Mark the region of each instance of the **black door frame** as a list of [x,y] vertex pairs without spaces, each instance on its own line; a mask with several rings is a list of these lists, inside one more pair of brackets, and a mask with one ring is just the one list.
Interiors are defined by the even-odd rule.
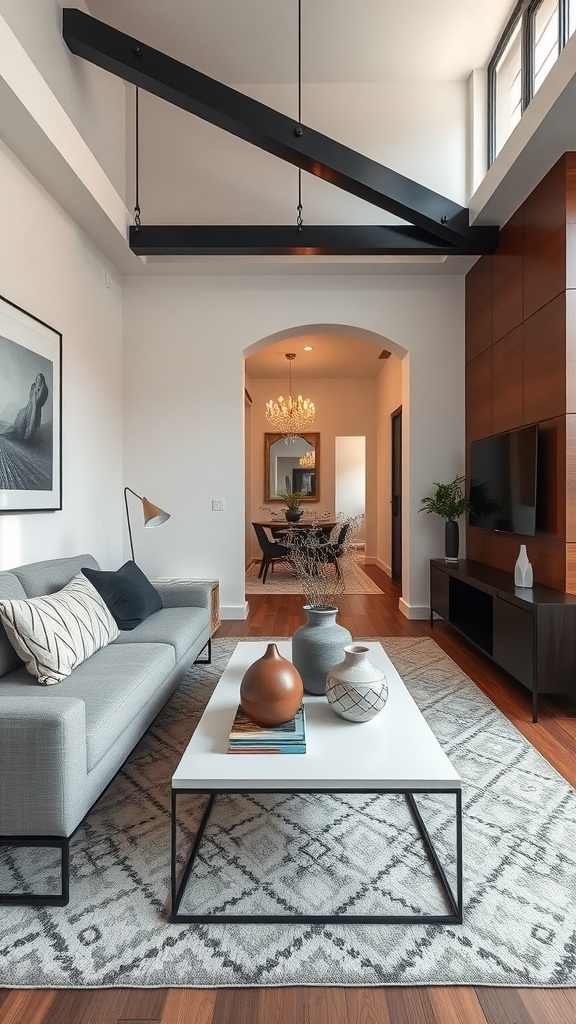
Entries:
[[401,584],[402,580],[402,405],[391,413],[391,572],[393,580]]

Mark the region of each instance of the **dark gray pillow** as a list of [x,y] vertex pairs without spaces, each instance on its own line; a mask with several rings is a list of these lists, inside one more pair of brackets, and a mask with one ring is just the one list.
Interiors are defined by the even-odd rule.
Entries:
[[130,560],[116,571],[102,571],[83,567],[82,572],[99,593],[113,616],[120,630],[128,631],[133,629],[152,614],[163,607],[161,596],[135,562]]

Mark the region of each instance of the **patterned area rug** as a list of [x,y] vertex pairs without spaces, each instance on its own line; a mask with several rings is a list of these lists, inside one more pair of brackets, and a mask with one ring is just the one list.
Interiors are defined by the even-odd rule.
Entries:
[[[525,740],[457,666],[429,638],[386,638],[382,642],[464,782],[464,925],[170,925],[166,919],[169,882],[169,795],[172,770],[236,641],[215,640],[213,666],[195,666],[75,836],[71,846],[71,900],[68,908],[3,908],[0,917],[0,987],[178,987],[439,985],[572,986],[576,981],[576,843],[576,793]],[[432,906],[438,898],[419,842],[398,797],[277,794],[222,798],[197,862],[199,881],[194,901],[221,911],[234,909],[235,900],[261,913],[266,906],[355,909],[393,901],[402,908]],[[452,839],[442,801],[420,796],[420,807],[442,856],[449,860]],[[189,797],[193,813],[200,811],[200,798]],[[3,868],[16,869],[12,858]]]
[[[302,586],[292,571],[281,563],[276,564],[274,571],[269,571],[265,585],[258,577],[260,563],[251,565],[246,573],[246,594],[303,594]],[[345,564],[344,572],[345,578],[345,594],[379,594],[384,593],[365,572],[360,564],[352,559],[348,559]]]

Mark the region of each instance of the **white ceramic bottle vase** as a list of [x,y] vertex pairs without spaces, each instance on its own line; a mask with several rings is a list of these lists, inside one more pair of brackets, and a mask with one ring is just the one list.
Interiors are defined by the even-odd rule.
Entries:
[[326,696],[331,707],[339,716],[354,722],[367,722],[382,710],[388,697],[388,687],[384,672],[368,660],[369,649],[361,644],[352,644],[344,648],[344,661],[330,669],[326,683]]
[[528,559],[526,545],[522,544],[520,550],[515,566],[514,575],[514,582],[516,587],[531,588],[533,584],[533,571],[532,566]]

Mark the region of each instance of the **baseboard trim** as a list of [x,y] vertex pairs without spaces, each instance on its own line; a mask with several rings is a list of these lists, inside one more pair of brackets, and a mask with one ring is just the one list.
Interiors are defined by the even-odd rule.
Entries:
[[220,616],[222,620],[244,620],[248,617],[249,609],[249,605],[247,601],[244,604],[235,606],[220,606]]
[[429,619],[430,614],[430,610],[429,606],[411,606],[401,597],[399,600],[398,606],[401,613],[409,620],[418,620]]

